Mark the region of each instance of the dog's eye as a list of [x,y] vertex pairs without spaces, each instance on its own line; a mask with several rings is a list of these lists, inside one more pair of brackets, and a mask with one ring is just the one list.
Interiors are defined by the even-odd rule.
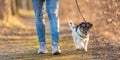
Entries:
[[87,27],[89,27],[89,24],[87,24]]
[[83,27],[85,27],[85,24],[82,24]]

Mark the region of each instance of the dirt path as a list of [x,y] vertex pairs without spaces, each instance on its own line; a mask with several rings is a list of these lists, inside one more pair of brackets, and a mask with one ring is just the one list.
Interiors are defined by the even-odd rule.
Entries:
[[[34,60],[119,60],[120,58],[120,42],[119,38],[118,38],[114,38],[118,36],[119,37],[119,34],[117,35],[112,34],[114,31],[113,29],[111,34],[108,34],[111,37],[106,36],[104,30],[107,27],[101,26],[103,25],[99,23],[103,23],[105,25],[103,21],[104,20],[98,20],[102,18],[103,17],[96,17],[96,13],[93,8],[91,11],[89,10],[91,6],[90,4],[89,8],[87,8],[89,4],[88,3],[81,0],[82,12],[84,12],[84,15],[88,21],[92,21],[90,22],[94,23],[94,28],[91,30],[90,39],[88,50],[88,52],[80,51],[75,51],[74,44],[72,39],[71,32],[67,24],[67,21],[69,20],[62,21],[60,25],[60,44],[62,52],[62,54],[57,56],[55,56],[51,55],[51,41],[49,29],[49,23],[45,24],[47,25],[47,37],[46,35],[47,41],[47,47],[49,52],[46,54],[40,55],[42,54],[37,54],[36,52],[39,47],[38,41],[35,29],[35,25],[34,18],[33,16],[22,16],[22,15],[17,19],[21,19],[19,21],[29,27],[32,27],[30,28],[22,28],[15,26],[12,28],[7,27],[5,26],[1,26],[0,24],[0,60]],[[66,0],[62,0],[61,2],[65,3],[71,6],[72,7],[74,7],[70,5],[73,2],[69,2]],[[104,27],[102,28],[98,27],[100,26]],[[72,21],[77,21],[76,19]],[[79,18],[77,17],[75,16],[75,18]],[[79,22],[75,22],[76,24]],[[94,5],[94,4],[92,5],[93,7]],[[72,16],[71,14],[70,18]],[[63,18],[62,15],[61,18]],[[45,21],[48,22],[48,21],[49,20]],[[85,0],[88,1],[90,0]],[[90,14],[93,13],[95,14]],[[107,30],[109,31],[109,29]],[[111,32],[107,32],[109,33]],[[90,11],[87,11],[88,10]]]
[[[48,53],[48,54],[41,55],[36,53],[36,52],[39,47],[39,46],[36,33],[35,30],[36,29],[24,29],[18,28],[16,27],[11,29],[7,28],[4,28],[1,33],[0,44],[0,59],[3,60],[19,60],[17,59],[24,60],[28,59],[39,60],[55,60],[59,59],[64,60],[64,59],[69,60],[87,60],[85,59],[94,60],[118,60],[120,57],[120,51],[119,53],[120,48],[118,43],[114,42],[110,39],[100,36],[97,36],[97,33],[93,32],[90,39],[89,45],[88,52],[85,52],[81,50],[82,51],[75,51],[75,50],[71,34],[71,32],[68,27],[67,25],[63,24],[62,26],[61,24],[60,40],[60,44],[62,52],[62,54],[57,56],[52,56],[51,53],[51,39],[49,33],[48,34],[46,38],[47,38],[47,47],[49,52]],[[5,33],[2,33],[3,32]]]

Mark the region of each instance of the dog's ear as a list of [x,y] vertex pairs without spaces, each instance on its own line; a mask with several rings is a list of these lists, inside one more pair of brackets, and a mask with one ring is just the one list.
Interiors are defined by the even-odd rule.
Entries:
[[89,28],[92,28],[93,26],[93,24],[89,23]]
[[85,23],[83,22],[78,25],[81,27],[85,27]]

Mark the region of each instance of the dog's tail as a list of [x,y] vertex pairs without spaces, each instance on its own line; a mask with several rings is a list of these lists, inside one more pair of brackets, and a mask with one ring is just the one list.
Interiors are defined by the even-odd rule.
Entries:
[[70,20],[69,19],[68,24],[71,30],[73,30],[74,26],[73,22]]

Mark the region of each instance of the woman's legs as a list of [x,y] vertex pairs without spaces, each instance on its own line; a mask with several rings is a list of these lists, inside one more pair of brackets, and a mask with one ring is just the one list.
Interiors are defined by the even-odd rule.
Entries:
[[45,32],[45,27],[44,18],[44,14],[43,10],[44,12],[43,7],[43,0],[32,0],[33,5],[35,14],[36,28],[37,32],[40,45],[40,47],[38,51],[38,53],[45,53],[46,51],[46,45]]
[[50,29],[52,40],[52,52],[53,56],[55,54],[60,54],[61,52],[58,44],[59,42],[59,24],[58,11],[59,4],[59,0],[46,0],[46,8],[50,22]]

